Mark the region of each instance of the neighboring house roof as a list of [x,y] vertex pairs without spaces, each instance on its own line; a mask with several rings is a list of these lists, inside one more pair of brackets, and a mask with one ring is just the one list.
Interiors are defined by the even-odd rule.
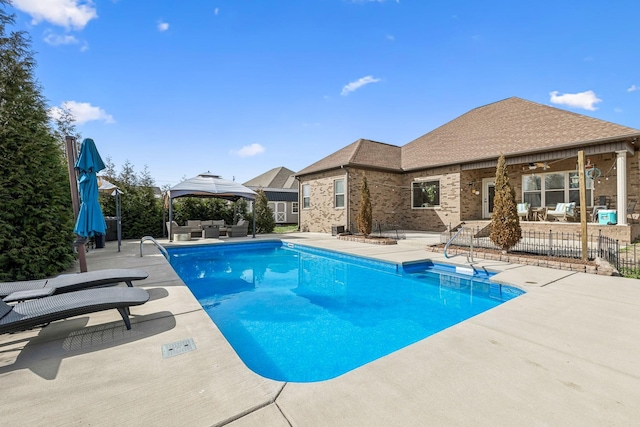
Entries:
[[506,157],[521,154],[536,153],[640,136],[640,130],[631,128],[518,98],[514,97],[474,109],[401,147],[361,139],[341,149],[298,172],[298,176],[346,166],[362,166],[401,172],[432,167],[494,159],[503,153]]
[[268,201],[293,202],[298,202],[298,189],[281,189],[267,188],[263,188]]
[[397,171],[401,171],[401,151],[400,147],[392,145],[364,139],[359,139],[353,143],[298,172],[296,175],[302,175],[319,171],[347,166],[364,166],[372,168]]
[[406,170],[419,169],[427,167],[497,158],[501,153],[506,156],[546,151],[570,147],[640,135],[640,130],[627,127],[514,97],[477,108],[422,136],[402,147],[402,168]]
[[285,167],[276,167],[242,184],[252,189],[261,188],[273,188],[280,189],[285,188],[289,189],[294,188],[297,190],[297,183],[295,182],[294,171],[291,170]]

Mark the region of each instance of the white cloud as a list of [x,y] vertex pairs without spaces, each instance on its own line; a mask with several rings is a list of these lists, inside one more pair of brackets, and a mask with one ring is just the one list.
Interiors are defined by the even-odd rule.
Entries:
[[567,94],[559,95],[558,91],[550,92],[550,102],[554,104],[566,105],[571,107],[580,108],[592,111],[596,110],[594,105],[602,101],[596,95],[592,90],[574,94]]
[[163,32],[168,30],[169,28],[169,23],[164,22],[160,21],[157,26],[158,31]]
[[37,24],[43,21],[69,29],[81,30],[86,26],[89,21],[98,17],[96,9],[92,0],[12,0],[13,6],[31,16],[33,24]]
[[239,151],[235,152],[232,151],[232,154],[236,154],[240,157],[249,157],[257,155],[263,153],[266,149],[261,145],[257,143],[253,143],[253,144],[245,146],[242,147]]
[[630,86],[627,90],[627,92],[634,92],[640,89],[639,87],[634,84]]
[[344,96],[349,93],[354,91],[365,85],[372,83],[376,83],[381,81],[381,79],[372,77],[374,76],[369,75],[361,78],[356,81],[351,82],[344,86],[340,94]]
[[[80,125],[90,121],[102,121],[109,124],[115,123],[115,121],[111,115],[106,113],[103,109],[93,106],[89,103],[85,103],[73,101],[67,101],[62,104],[62,107],[68,109],[75,118],[75,123]],[[61,112],[61,108],[57,107],[52,107],[49,112],[49,115],[54,118],[60,117]]]
[[48,44],[55,46],[64,45],[75,44],[79,43],[78,39],[74,36],[68,34],[64,35],[56,34],[50,31],[45,33],[44,41]]
[[395,41],[395,37],[393,35],[389,34],[387,36],[386,34],[386,39],[390,41]]
[[216,17],[219,13],[219,8],[215,8],[214,11],[214,15],[216,15]]

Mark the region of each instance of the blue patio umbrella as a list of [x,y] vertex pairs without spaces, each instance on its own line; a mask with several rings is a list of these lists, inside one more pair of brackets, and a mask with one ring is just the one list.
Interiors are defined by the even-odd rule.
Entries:
[[79,156],[75,164],[75,168],[79,174],[78,184],[81,203],[74,231],[78,235],[85,238],[94,236],[97,234],[105,234],[106,230],[106,223],[99,202],[99,194],[97,177],[97,173],[105,168],[105,166],[92,139],[87,138],[82,141]]

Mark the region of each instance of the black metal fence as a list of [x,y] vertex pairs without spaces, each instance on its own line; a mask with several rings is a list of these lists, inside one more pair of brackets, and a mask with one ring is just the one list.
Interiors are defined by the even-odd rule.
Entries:
[[[372,227],[371,236],[391,238],[391,239],[400,240],[406,239],[406,235],[405,230],[400,227],[400,225],[391,223],[385,223],[374,220]],[[358,231],[357,225],[351,222],[349,225],[349,231],[357,235]]]
[[[517,245],[510,249],[510,252],[552,257],[571,258],[582,259],[582,233],[555,232],[549,229],[549,232],[527,231],[522,233],[522,238]],[[588,259],[593,260],[598,257],[607,261],[619,270],[624,261],[626,268],[632,268],[631,263],[626,261],[621,255],[619,241],[602,235],[600,231],[599,235],[588,235],[587,240]],[[464,227],[451,244],[458,246],[493,249],[500,250],[489,238],[486,228],[478,228]],[[444,244],[448,243],[455,234],[454,230],[441,234],[440,241]],[[636,256],[634,247],[634,262]]]
[[640,252],[637,251],[635,244],[621,249],[620,251],[617,268],[618,270],[623,276],[630,277],[640,278]]

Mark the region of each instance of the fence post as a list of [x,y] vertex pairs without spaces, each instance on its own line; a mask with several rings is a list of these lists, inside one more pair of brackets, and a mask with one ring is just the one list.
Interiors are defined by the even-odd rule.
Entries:
[[548,256],[550,257],[552,253],[552,230],[549,230],[549,234],[548,249]]
[[602,234],[602,230],[599,230],[598,240],[597,249],[597,257],[601,257],[602,252],[601,251]]

